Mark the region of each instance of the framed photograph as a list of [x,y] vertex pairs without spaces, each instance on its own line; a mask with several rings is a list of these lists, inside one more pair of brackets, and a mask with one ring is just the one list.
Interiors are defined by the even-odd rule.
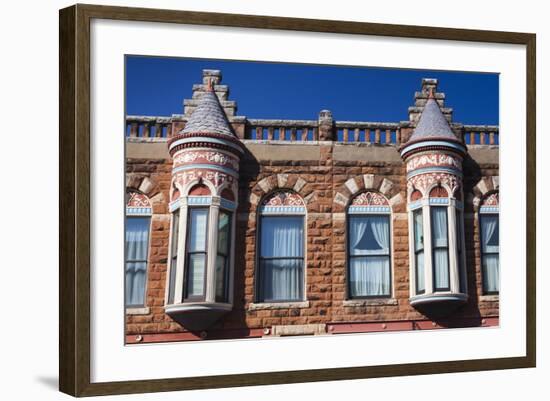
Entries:
[[535,269],[535,34],[84,5],[76,5],[60,11],[60,391],[75,396],[87,396],[534,367],[536,358]]

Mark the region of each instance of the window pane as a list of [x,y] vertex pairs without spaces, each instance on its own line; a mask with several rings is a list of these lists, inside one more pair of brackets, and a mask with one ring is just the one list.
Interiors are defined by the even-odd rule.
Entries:
[[481,237],[482,262],[483,280],[483,288],[486,293],[490,292],[494,293],[499,291],[499,217],[496,213],[492,215],[480,215],[481,231],[480,235]]
[[417,251],[424,249],[423,226],[423,218],[422,209],[418,209],[413,212],[414,229],[414,233],[415,249]]
[[462,250],[463,244],[462,244],[464,236],[462,230],[462,212],[456,208],[455,213],[456,224],[457,242],[457,253],[459,276],[459,284],[460,292],[465,293],[465,287],[463,271],[464,268],[463,263],[463,255]]
[[179,209],[173,213],[172,226],[172,232],[171,243],[172,245],[171,250],[171,254],[173,258],[177,254],[178,244],[179,222]]
[[303,259],[268,259],[261,262],[263,282],[263,301],[297,301],[302,300],[302,289],[303,285],[302,270]]
[[227,301],[227,296],[228,264],[228,258],[230,242],[231,222],[231,214],[221,211],[220,210],[218,226],[218,254],[216,260],[216,301],[221,302]]
[[226,274],[227,266],[227,258],[221,255],[217,255],[216,262],[216,301],[223,302],[227,300],[226,293],[226,289],[227,287],[226,282],[227,272]]
[[143,306],[144,304],[145,291],[146,275],[146,262],[127,262],[126,265],[126,275],[125,273],[126,289],[125,293],[126,299],[126,306]]
[[143,306],[145,301],[146,274],[147,268],[148,243],[149,235],[150,217],[127,217],[126,222],[125,249],[126,253],[125,292],[125,301],[127,306]]
[[372,215],[370,216],[350,216],[349,231],[349,245],[350,255],[385,255],[389,254],[390,239],[389,238],[389,216],[383,215]]
[[260,257],[303,257],[303,216],[263,216],[261,222],[261,246]]
[[179,209],[173,213],[172,223],[171,252],[170,276],[169,279],[169,287],[168,302],[169,304],[173,303],[175,290],[175,280],[177,268],[177,256],[178,244],[179,222]]
[[494,253],[499,252],[499,220],[498,215],[481,215],[481,234],[482,252],[487,253],[485,252]]
[[147,260],[148,241],[150,221],[150,217],[126,217],[126,260],[132,261],[137,260]]
[[200,296],[204,294],[205,263],[205,254],[190,254],[189,257],[189,265],[187,271],[187,297]]
[[443,207],[431,207],[432,242],[433,250],[433,262],[434,284],[435,290],[442,290],[449,289],[449,269],[448,244],[447,208]]
[[448,247],[448,236],[447,213],[447,207],[431,207],[431,217],[432,231],[433,243],[434,247]]
[[484,281],[483,279],[484,289],[485,292],[499,292],[499,254],[489,254],[482,257],[482,262]]
[[425,291],[425,283],[424,260],[424,251],[419,251],[415,256],[415,263],[416,267],[415,271],[416,275],[416,289],[417,293],[421,293]]
[[423,293],[425,290],[425,282],[424,259],[424,255],[423,218],[423,214],[422,209],[418,209],[413,212],[414,247],[415,253],[415,269],[416,291],[418,293]]
[[367,257],[358,257],[350,259],[350,292],[352,297],[369,296],[386,296],[390,295],[390,260],[388,256],[371,256]]
[[230,217],[231,215],[225,212],[220,211],[219,215],[218,234],[218,253],[225,255],[229,254],[228,253],[230,233]]
[[206,251],[206,239],[207,229],[208,209],[190,209],[190,226],[189,233],[190,237],[189,244],[189,252]]

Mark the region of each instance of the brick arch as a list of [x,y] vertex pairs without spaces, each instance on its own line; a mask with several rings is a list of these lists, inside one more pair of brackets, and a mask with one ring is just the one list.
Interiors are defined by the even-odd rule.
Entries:
[[157,181],[150,177],[145,175],[133,174],[126,174],[126,186],[127,190],[137,191],[151,198],[152,198],[160,192],[159,186]]
[[333,207],[335,211],[344,211],[349,205],[352,199],[364,192],[370,191],[379,193],[386,198],[391,206],[401,203],[403,199],[399,191],[398,185],[386,177],[372,174],[366,174],[350,178],[342,185],[335,190],[335,195],[333,201]]
[[128,173],[126,175],[126,192],[137,192],[146,195],[150,200],[153,207],[158,210],[158,206],[164,203],[165,199],[158,182],[153,178],[149,176],[140,174]]
[[251,190],[250,203],[252,207],[256,208],[266,196],[277,191],[287,191],[296,193],[303,199],[306,205],[314,200],[315,196],[313,190],[307,182],[301,177],[288,174],[275,174],[264,178],[254,185]]
[[472,192],[473,192],[469,198],[473,205],[474,211],[477,211],[483,199],[491,194],[499,191],[499,176],[486,176],[482,177],[474,187]]

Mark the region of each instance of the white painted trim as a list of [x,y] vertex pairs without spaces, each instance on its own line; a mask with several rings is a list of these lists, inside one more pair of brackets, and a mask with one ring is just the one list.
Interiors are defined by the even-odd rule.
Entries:
[[170,305],[165,306],[165,312],[169,314],[189,311],[198,311],[219,310],[228,311],[232,310],[232,305],[227,303],[205,302],[184,302],[186,303],[181,303]]
[[439,293],[425,294],[420,295],[410,298],[409,301],[412,306],[417,305],[428,303],[446,301],[453,301],[465,303],[468,299],[468,295],[463,293],[443,292],[437,292]]
[[390,306],[398,305],[398,300],[395,298],[373,298],[369,299],[352,299],[343,301],[343,307],[351,307],[372,306],[387,306],[392,305]]
[[297,308],[301,309],[310,307],[310,301],[298,301],[296,302],[277,302],[255,303],[250,303],[248,307],[248,311],[262,310],[285,309]]
[[148,307],[127,307],[125,311],[126,315],[148,315],[150,312],[150,308]]

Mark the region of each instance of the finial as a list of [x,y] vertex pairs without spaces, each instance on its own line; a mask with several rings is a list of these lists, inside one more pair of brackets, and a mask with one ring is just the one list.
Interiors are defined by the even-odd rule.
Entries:
[[214,91],[213,84],[213,78],[209,78],[207,81],[207,86],[206,90],[211,92]]

